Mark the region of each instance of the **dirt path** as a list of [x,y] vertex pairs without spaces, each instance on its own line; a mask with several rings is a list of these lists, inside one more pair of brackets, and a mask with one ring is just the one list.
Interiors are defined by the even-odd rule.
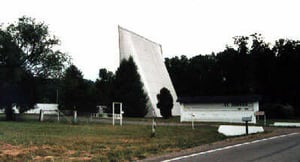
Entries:
[[[1,161],[24,161],[24,159],[35,161],[56,161],[54,160],[63,161],[89,161],[92,159],[92,155],[86,152],[80,153],[79,155],[73,156],[76,152],[75,150],[69,150],[63,147],[56,146],[58,147],[44,145],[42,146],[29,146],[25,147],[20,145],[15,146],[6,143],[0,142],[0,157]],[[39,156],[35,154],[41,154],[45,156]],[[54,154],[50,156],[46,154]]]

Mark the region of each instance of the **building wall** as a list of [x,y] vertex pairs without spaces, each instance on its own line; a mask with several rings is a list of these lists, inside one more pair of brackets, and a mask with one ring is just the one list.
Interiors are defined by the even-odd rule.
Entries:
[[[58,113],[54,111],[58,110],[58,104],[46,103],[37,103],[33,108],[28,110],[23,113],[28,114],[40,114],[40,110],[49,110],[51,111],[47,111],[43,114],[54,114]],[[19,114],[19,108],[17,106],[13,106],[13,108],[16,114]],[[0,114],[4,113],[5,110],[4,109],[0,109]]]
[[192,121],[192,114],[194,114],[194,121],[216,122],[225,122],[238,123],[242,123],[242,117],[247,117],[251,116],[253,120],[249,123],[256,123],[255,112],[260,110],[259,109],[259,104],[258,102],[255,102],[251,103],[242,104],[220,103],[198,104],[181,104],[181,119],[180,117],[181,122],[186,121]]
[[40,110],[51,110],[49,111],[45,111],[44,114],[57,114],[56,110],[58,110],[58,104],[42,103],[37,103],[34,107],[34,108],[29,110],[23,113],[28,114],[40,114]]

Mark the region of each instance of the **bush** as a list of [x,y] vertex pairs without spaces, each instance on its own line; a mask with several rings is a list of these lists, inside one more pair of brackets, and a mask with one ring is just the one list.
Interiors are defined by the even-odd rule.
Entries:
[[159,94],[157,96],[158,101],[157,106],[160,110],[161,115],[166,119],[172,117],[173,100],[172,95],[171,95],[169,90],[165,87],[161,89]]
[[123,103],[124,116],[129,117],[144,117],[147,113],[148,112],[147,105],[148,98],[144,91],[143,87],[144,87],[139,74],[137,70],[137,67],[132,57],[128,57],[130,58],[127,60],[126,59],[122,60],[120,65],[116,72],[115,78],[113,84],[113,93],[114,97],[113,99],[114,101],[118,101]]
[[294,107],[288,104],[265,104],[263,105],[262,106],[262,110],[264,110],[265,111],[268,118],[285,119],[290,119],[294,117],[295,116],[295,112]]
[[5,109],[6,120],[12,121],[16,120],[15,112],[13,108],[11,106],[7,106]]

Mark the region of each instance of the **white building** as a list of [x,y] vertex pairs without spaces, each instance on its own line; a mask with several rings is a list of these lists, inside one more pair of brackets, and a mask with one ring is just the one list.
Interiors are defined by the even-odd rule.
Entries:
[[[40,110],[44,110],[45,111],[44,114],[57,114],[58,108],[58,104],[50,103],[38,103],[36,104],[35,104],[33,108],[28,110],[23,113],[26,114],[40,114]],[[19,114],[19,106],[18,108],[15,104],[13,107],[14,112],[17,114]],[[4,109],[0,109],[0,115],[2,112],[3,114],[5,110]]]
[[57,114],[58,108],[58,104],[48,103],[37,103],[34,107],[34,108],[29,110],[23,113],[28,114],[40,114],[40,110],[44,110],[44,114]]
[[144,89],[149,99],[147,104],[149,109],[148,108],[148,113],[146,116],[150,117],[153,116],[157,117],[161,117],[160,111],[156,105],[158,101],[156,96],[160,93],[160,91],[163,87],[167,88],[170,92],[173,98],[174,102],[173,104],[174,106],[172,110],[172,115],[176,116],[180,116],[180,106],[178,102],[176,102],[177,96],[164,62],[164,59],[162,53],[162,49],[161,45],[150,40],[135,33],[121,27],[119,27],[119,43],[120,63],[123,59],[127,59],[131,56],[137,66],[137,70],[141,77],[141,81],[142,81],[144,85]]
[[260,96],[200,96],[196,97],[179,97],[178,101],[180,102],[181,106],[181,113],[180,120],[181,122],[186,121],[190,121],[195,120],[193,121],[215,122],[223,122],[242,123],[242,117],[252,117],[252,121],[249,123],[256,123],[255,112],[259,111],[259,104]]

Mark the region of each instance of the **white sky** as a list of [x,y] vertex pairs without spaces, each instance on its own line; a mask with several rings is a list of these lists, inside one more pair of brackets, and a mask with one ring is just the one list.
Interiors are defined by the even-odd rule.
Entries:
[[190,57],[200,54],[209,54],[212,52],[218,52],[225,49],[226,44],[232,45],[232,36],[243,35],[247,36],[256,32],[263,34],[265,40],[272,43],[279,38],[287,38],[300,40],[300,3],[295,0],[185,0],[84,0],[0,0],[1,7],[0,12],[0,23],[14,22],[20,17],[24,15],[32,17],[49,25],[51,33],[57,36],[62,41],[61,50],[68,53],[72,58],[73,63],[83,72],[85,78],[95,80],[98,76],[98,70],[103,67],[115,72],[119,62],[117,24],[146,37],[158,43],[162,44],[164,57],[170,57],[184,55]]

